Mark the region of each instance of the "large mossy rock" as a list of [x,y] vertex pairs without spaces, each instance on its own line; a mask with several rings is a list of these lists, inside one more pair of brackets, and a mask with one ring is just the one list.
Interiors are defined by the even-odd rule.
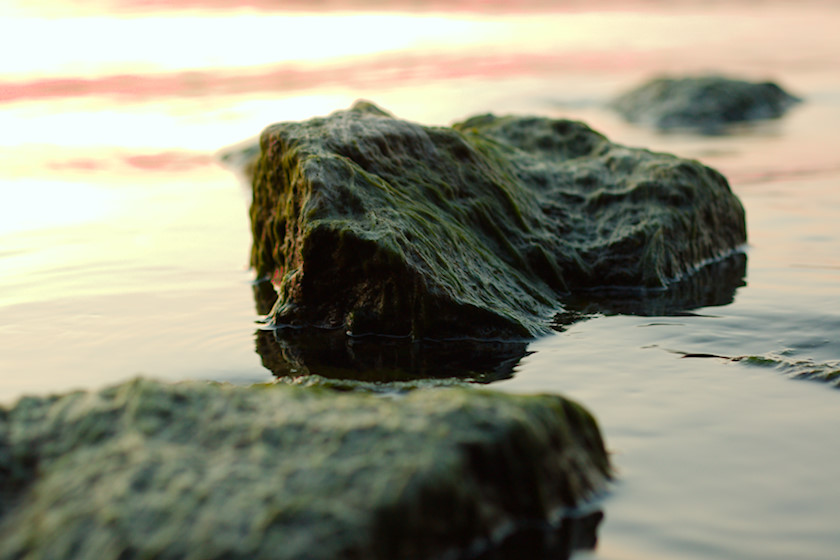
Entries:
[[11,408],[0,408],[0,558],[98,560],[144,558],[173,559],[425,559],[493,541],[494,535],[519,523],[546,522],[561,509],[574,506],[603,488],[609,475],[608,462],[595,420],[579,405],[557,396],[516,396],[462,388],[428,389],[393,398],[291,386],[239,387],[192,382],[173,385],[137,380],[97,392],[79,392],[51,398],[24,398]]
[[573,290],[605,286],[661,288],[741,246],[746,240],[744,210],[721,174],[692,160],[615,145],[580,122],[532,117],[476,116],[451,128],[427,127],[397,119],[362,101],[349,110],[303,122],[280,123],[267,128],[261,136],[261,156],[255,167],[251,215],[254,240],[252,262],[259,274],[273,277],[280,296],[271,314],[275,323],[341,328],[355,334],[372,333],[419,337],[527,337],[543,332],[560,307],[559,296]]
[[612,107],[629,121],[654,127],[662,130],[683,129],[713,134],[724,131],[726,126],[735,123],[780,117],[793,105],[801,100],[771,82],[753,82],[711,75],[696,77],[662,77],[654,79],[621,95],[612,102]]

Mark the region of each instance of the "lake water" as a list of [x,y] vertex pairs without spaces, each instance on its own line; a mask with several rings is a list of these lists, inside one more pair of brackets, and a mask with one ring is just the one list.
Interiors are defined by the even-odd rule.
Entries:
[[[18,0],[0,9],[0,201],[0,403],[8,405],[21,395],[101,387],[141,374],[163,379],[213,379],[245,384],[273,379],[256,349],[255,321],[259,319],[249,269],[248,193],[238,176],[219,164],[218,149],[252,137],[271,122],[303,119],[348,107],[356,98],[368,98],[400,117],[428,124],[447,124],[479,112],[530,113],[583,120],[615,141],[697,158],[725,173],[746,207],[749,236],[746,270],[718,305],[646,315],[574,302],[589,318],[530,344],[508,378],[490,386],[505,391],[563,393],[584,403],[600,420],[619,478],[600,506],[605,514],[595,549],[575,557],[604,559],[835,559],[840,549],[839,393],[830,382],[802,381],[797,376],[825,377],[840,369],[840,38],[840,5],[834,2],[571,2],[563,11],[546,2],[407,2],[387,4],[336,1],[316,4],[322,11],[278,10],[273,2],[99,0],[80,6],[67,0],[33,3]],[[629,125],[603,107],[611,97],[658,73],[694,74],[707,70],[776,81],[805,100],[781,120],[743,127],[721,136],[664,135]]]

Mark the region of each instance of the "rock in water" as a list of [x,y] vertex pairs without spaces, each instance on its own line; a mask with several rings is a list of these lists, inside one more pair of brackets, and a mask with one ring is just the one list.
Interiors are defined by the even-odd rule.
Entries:
[[613,101],[612,105],[627,121],[645,124],[662,130],[677,129],[693,130],[705,133],[718,133],[724,130],[727,124],[780,117],[800,99],[786,92],[775,83],[769,82],[756,83],[717,76],[676,78],[664,77],[655,79],[622,95]]
[[721,174],[694,161],[613,144],[580,122],[531,117],[476,116],[451,128],[427,127],[394,118],[368,102],[358,102],[352,109],[305,121],[271,125],[261,135],[261,156],[255,167],[251,214],[254,243],[251,262],[260,275],[273,276],[280,296],[271,313],[274,323],[342,328],[354,334],[376,333],[402,336],[504,338],[527,337],[543,332],[560,305],[558,297],[571,290],[604,286],[661,288],[746,242],[744,210]]
[[236,387],[193,382],[171,385],[137,379],[96,393],[78,392],[58,397],[24,398],[11,409],[0,408],[0,558],[102,560],[131,558],[196,559],[426,559],[493,540],[493,535],[517,523],[544,522],[560,508],[573,506],[605,486],[610,471],[596,421],[581,406],[557,396],[522,396],[467,389],[427,389],[396,398],[288,386]]

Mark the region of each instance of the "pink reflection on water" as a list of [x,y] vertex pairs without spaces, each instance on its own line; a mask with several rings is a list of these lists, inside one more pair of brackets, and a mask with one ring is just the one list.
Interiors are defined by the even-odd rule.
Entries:
[[[129,11],[200,10],[204,11],[221,10],[250,9],[268,12],[291,11],[320,12],[344,11],[411,12],[466,13],[519,13],[585,11],[612,9],[623,6],[619,1],[601,1],[596,3],[586,0],[568,0],[561,3],[551,0],[384,0],[176,0],[114,0],[111,5],[118,10]],[[662,6],[655,2],[633,2],[632,10],[652,5]]]
[[[113,0],[106,5],[122,11],[147,11],[200,10],[205,11],[248,9],[269,12],[296,11],[315,12],[346,11],[468,13],[549,13],[615,11],[661,12],[671,9],[689,9],[716,10],[729,8],[733,3],[723,0],[634,0],[565,0],[561,3],[554,0],[333,0]],[[783,0],[757,0],[753,2],[748,1],[736,3],[749,8],[767,8],[777,6],[789,6],[790,2]],[[798,5],[815,5],[829,8],[837,4],[831,0],[799,0]]]
[[178,151],[162,151],[154,153],[131,154],[119,156],[109,154],[100,158],[94,157],[83,157],[50,161],[46,164],[49,169],[56,171],[67,171],[100,172],[125,170],[126,167],[144,171],[179,172],[188,172],[211,165],[216,165],[216,160],[208,154]]
[[211,95],[234,95],[264,92],[289,92],[334,85],[354,87],[391,87],[433,80],[469,79],[497,79],[516,77],[560,75],[571,70],[623,70],[645,64],[651,56],[645,52],[628,50],[620,53],[612,51],[588,51],[558,54],[516,53],[464,54],[406,54],[388,55],[327,65],[312,65],[308,67],[288,65],[263,68],[225,69],[152,74],[124,74],[87,78],[45,78],[27,81],[0,82],[0,103],[94,96],[116,96],[130,101],[162,97],[185,97]]
[[130,166],[144,170],[187,171],[213,163],[213,159],[210,155],[186,153],[170,151],[151,154],[147,154],[128,156],[124,157],[123,161]]

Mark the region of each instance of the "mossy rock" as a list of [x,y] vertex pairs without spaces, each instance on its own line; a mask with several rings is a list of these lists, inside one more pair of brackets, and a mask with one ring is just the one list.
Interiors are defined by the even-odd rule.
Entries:
[[562,309],[561,298],[570,291],[604,286],[664,289],[706,263],[737,250],[746,240],[745,212],[722,175],[698,162],[614,144],[580,122],[533,117],[478,116],[450,127],[426,127],[392,117],[370,103],[360,102],[349,110],[303,122],[280,123],[266,128],[261,137],[261,155],[255,166],[251,214],[253,235],[252,264],[260,275],[273,277],[280,296],[270,315],[276,325],[334,327],[357,335],[371,333],[422,338],[527,338],[547,331],[553,314]]
[[730,124],[781,117],[792,106],[801,100],[785,91],[778,85],[772,82],[753,82],[714,75],[694,77],[663,77],[657,78],[621,95],[612,102],[612,107],[629,121],[643,124],[663,130],[681,129],[713,134],[724,132]]
[[461,388],[423,389],[398,397],[280,385],[241,387],[195,382],[168,384],[139,379],[97,392],[79,392],[48,398],[24,398],[11,408],[0,408],[0,558],[99,560],[135,558],[192,559],[427,559],[493,542],[495,534],[519,523],[545,522],[565,508],[574,507],[603,489],[611,471],[595,419],[579,405],[557,396],[520,396]]

